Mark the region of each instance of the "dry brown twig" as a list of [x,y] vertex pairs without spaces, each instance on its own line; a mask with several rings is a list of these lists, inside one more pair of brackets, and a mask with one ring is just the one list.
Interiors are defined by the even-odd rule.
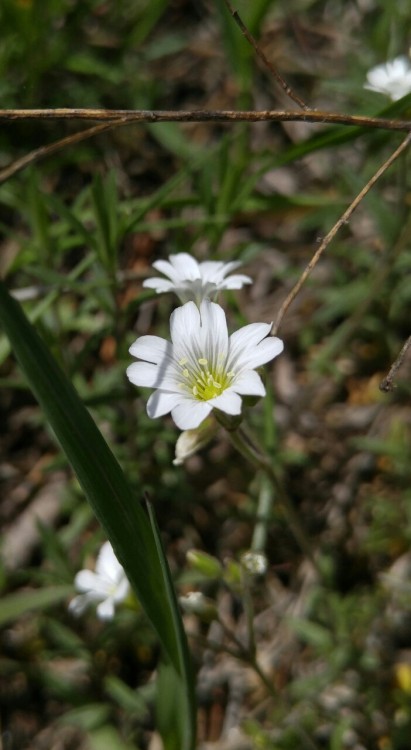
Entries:
[[411,121],[394,120],[316,111],[312,110],[298,111],[211,111],[207,110],[185,111],[150,111],[83,109],[65,109],[0,110],[0,121],[31,120],[64,120],[99,121],[97,125],[36,149],[16,160],[0,171],[0,184],[30,165],[38,162],[63,149],[99,134],[122,126],[139,123],[172,122],[213,122],[217,123],[270,121],[274,122],[303,121],[321,124],[340,124],[348,126],[411,132]]
[[193,110],[139,110],[80,108],[48,108],[46,109],[0,109],[0,121],[7,122],[19,120],[29,121],[34,120],[74,120],[103,122],[107,123],[117,120],[116,126],[126,124],[169,122],[203,122],[221,123],[244,122],[280,122],[299,121],[316,124],[342,125],[405,132],[411,131],[411,121],[359,115],[353,115],[313,109],[297,110],[205,110],[201,109]]
[[34,150],[14,161],[0,171],[0,184],[31,164],[36,163],[65,148],[102,133],[122,126],[140,123],[171,122],[206,122],[221,123],[244,122],[274,122],[303,121],[315,124],[338,124],[347,126],[389,130],[399,132],[411,132],[411,121],[350,115],[312,110],[296,111],[233,111],[229,110],[217,111],[202,110],[188,111],[151,111],[84,109],[65,109],[0,110],[0,121],[9,122],[20,120],[68,120],[97,121],[99,124]]
[[304,110],[308,110],[309,108],[303,100],[290,86],[284,79],[272,63],[268,59],[242,20],[237,10],[234,9],[229,0],[224,0],[226,6],[239,27],[242,33],[263,63],[279,84],[287,96],[293,100],[296,104]]
[[398,356],[392,365],[387,376],[382,380],[379,387],[381,391],[386,392],[390,392],[394,390],[395,386],[394,379],[398,371],[402,365],[406,356],[408,350],[411,344],[411,335],[406,341],[401,350]]
[[323,253],[335,236],[341,227],[347,223],[358,206],[379,179],[396,160],[407,148],[411,141],[411,131],[399,146],[383,164],[371,178],[333,226],[321,243],[308,264],[297,282],[283,303],[278,314],[272,332],[274,336],[277,333],[286,312],[308,277],[319,261]]
[[127,124],[127,120],[117,119],[108,122],[102,123],[87,129],[65,137],[46,146],[42,146],[32,151],[20,158],[14,161],[9,165],[0,171],[0,184],[6,181],[11,177],[31,164],[35,163],[63,149],[67,146],[74,145],[94,136],[110,130],[122,125]]

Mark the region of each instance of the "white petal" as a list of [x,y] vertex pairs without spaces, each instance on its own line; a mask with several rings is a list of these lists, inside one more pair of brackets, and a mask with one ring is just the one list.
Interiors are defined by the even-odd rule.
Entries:
[[149,398],[147,404],[147,413],[149,417],[153,419],[164,415],[170,412],[182,399],[181,393],[172,393],[156,390]]
[[146,362],[137,362],[130,365],[126,371],[127,376],[134,385],[142,387],[156,388],[161,387],[165,389],[171,388],[173,391],[178,385],[171,368],[165,368]]
[[113,597],[116,604],[125,600],[128,595],[130,587],[128,580],[124,575],[121,581],[118,581],[117,587],[115,591]]
[[233,390],[240,395],[261,396],[265,396],[266,391],[262,381],[258,373],[253,370],[245,370],[238,375],[235,379],[232,386]]
[[221,306],[208,300],[203,300],[200,307],[201,321],[202,325],[201,332],[201,344],[202,356],[209,360],[210,368],[216,367],[219,359],[225,364],[229,343],[227,325],[225,312]]
[[225,266],[229,266],[231,264],[226,264],[220,261],[205,261],[200,264],[201,276],[204,282],[208,282],[219,283],[223,279],[225,274],[229,272],[230,268],[225,268]]
[[170,325],[171,339],[176,350],[175,355],[178,360],[180,357],[179,350],[186,347],[191,348],[198,340],[200,329],[200,313],[195,303],[191,301],[174,310],[170,317]]
[[159,278],[150,278],[143,281],[143,288],[149,288],[153,289],[158,293],[165,293],[173,290],[175,286],[173,282],[165,279]]
[[276,357],[283,351],[284,345],[282,341],[274,336],[269,336],[255,346],[249,345],[245,345],[240,349],[239,345],[242,341],[237,339],[236,354],[234,358],[230,346],[229,369],[239,372],[244,369],[247,370],[253,370],[257,367],[260,367]]
[[204,419],[208,416],[211,411],[212,407],[209,401],[198,401],[186,399],[175,406],[172,410],[171,415],[176,425],[182,430],[194,429],[198,427]]
[[114,602],[113,597],[109,597],[106,599],[97,606],[96,612],[99,619],[104,620],[109,620],[113,619],[115,611]]
[[170,342],[158,336],[146,335],[138,338],[131,346],[129,350],[130,354],[140,359],[151,363],[158,364],[163,363],[165,359],[171,359],[172,355],[172,346]]
[[82,615],[89,605],[93,600],[93,599],[86,594],[82,594],[75,597],[70,601],[68,605],[68,609],[74,616],[78,616]]
[[98,555],[95,568],[97,575],[108,581],[115,581],[119,574],[124,574],[123,568],[117,558],[111,544],[108,540],[102,546]]
[[270,361],[277,356],[283,351],[284,346],[282,341],[275,337],[269,337],[261,341],[256,347],[251,347],[243,352],[237,359],[236,365],[233,369],[241,370],[244,369],[249,370],[257,368]]
[[97,575],[93,571],[84,569],[78,572],[75,577],[74,584],[77,591],[81,592],[85,592],[93,598],[101,598],[101,596],[105,596],[107,588],[107,584]]
[[251,346],[255,346],[261,341],[268,336],[272,328],[272,324],[262,323],[253,323],[242,327],[230,336],[230,354],[237,355],[238,350],[241,351]]
[[245,326],[232,334],[229,341],[229,354],[227,366],[229,370],[238,370],[246,366],[249,354],[269,333],[271,329],[271,324],[261,323],[253,323]]
[[228,388],[220,395],[208,401],[207,403],[212,405],[212,407],[231,415],[237,415],[241,413],[242,401],[240,396],[232,388]]
[[230,262],[220,264],[222,265],[222,266],[221,270],[223,279],[226,276],[241,265],[241,261],[228,261]]
[[245,275],[237,274],[228,277],[228,278],[223,280],[219,286],[220,289],[241,289],[244,284],[252,284],[252,279]]
[[153,263],[153,267],[161,273],[168,277],[173,284],[177,283],[181,280],[180,276],[176,271],[169,261],[162,260],[158,260]]
[[219,285],[230,272],[242,264],[238,261],[234,261],[226,263],[219,261],[205,261],[200,264],[201,274],[204,281],[210,281]]
[[178,253],[169,257],[170,262],[174,268],[178,277],[183,280],[194,280],[202,277],[201,275],[198,262],[188,253]]

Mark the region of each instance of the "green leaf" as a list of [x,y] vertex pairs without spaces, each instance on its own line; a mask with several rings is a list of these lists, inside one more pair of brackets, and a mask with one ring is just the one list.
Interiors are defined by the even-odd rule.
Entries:
[[87,747],[91,750],[136,750],[136,745],[125,741],[120,736],[119,732],[112,726],[106,725],[87,733]]
[[153,693],[155,688],[154,683],[149,683],[137,689],[132,689],[116,676],[110,675],[104,679],[104,690],[107,695],[126,712],[133,716],[133,720],[137,720],[141,722],[146,721],[150,714],[150,706],[153,700]]
[[323,652],[327,652],[332,650],[334,643],[332,635],[329,629],[319,624],[302,618],[291,617],[286,620],[294,632],[304,641],[308,644],[318,649]]
[[92,731],[101,727],[110,717],[110,708],[108,705],[101,703],[91,703],[80,707],[72,709],[64,714],[59,720],[59,724],[78,727],[86,731]]
[[153,138],[157,140],[161,145],[171,153],[179,157],[184,160],[189,160],[194,158],[198,155],[202,155],[205,151],[195,143],[187,139],[183,130],[175,123],[160,122],[152,125],[146,125]]
[[2,598],[0,613],[0,627],[30,611],[41,610],[47,607],[54,606],[74,593],[73,585],[64,585],[28,591],[26,590],[11,594]]
[[108,273],[112,275],[115,273],[118,241],[119,237],[118,218],[118,198],[115,173],[112,170],[104,181],[97,175],[94,180],[91,190],[91,194],[98,238],[97,247],[101,263]]
[[[195,735],[195,717],[196,713],[194,684],[192,672],[192,667],[184,635],[182,622],[174,587],[172,581],[170,571],[163,549],[160,536],[152,506],[148,502],[148,512],[163,574],[170,609],[173,615],[175,630],[181,636],[176,640],[180,648],[179,659],[182,669],[182,675],[175,672],[175,664],[165,662],[160,664],[158,684],[161,699],[158,703],[164,711],[166,701],[168,705],[168,720],[165,725],[163,739],[166,750],[178,750],[182,747],[189,747]],[[166,676],[167,689],[171,685],[171,694],[164,695],[160,687],[164,681],[161,676]],[[180,689],[176,691],[176,685],[180,680]],[[175,708],[170,717],[171,706]]]
[[16,356],[47,419],[73,468],[94,511],[109,538],[120,561],[176,672],[176,690],[181,690],[186,708],[184,719],[185,724],[181,748],[187,750],[194,747],[194,702],[189,665],[188,647],[167,564],[152,515],[150,520],[138,501],[118,463],[72,385],[61,370],[44,343],[26,318],[20,306],[8,293],[4,284],[0,281],[0,317]]

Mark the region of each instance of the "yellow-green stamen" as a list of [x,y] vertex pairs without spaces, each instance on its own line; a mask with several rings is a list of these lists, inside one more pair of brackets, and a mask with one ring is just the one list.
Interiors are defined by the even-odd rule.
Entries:
[[224,365],[224,355],[220,354],[217,359],[218,361],[215,365],[210,367],[207,359],[203,357],[198,358],[194,366],[191,362],[188,368],[187,366],[188,362],[187,358],[182,358],[179,363],[184,381],[180,385],[184,390],[188,389],[197,400],[206,401],[212,399],[221,394],[224,390],[230,386],[235,375],[234,371],[225,372]]

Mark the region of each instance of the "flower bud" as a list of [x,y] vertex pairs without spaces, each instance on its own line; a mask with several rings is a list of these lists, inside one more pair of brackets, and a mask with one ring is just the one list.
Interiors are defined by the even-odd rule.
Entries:
[[183,464],[186,459],[207,445],[213,439],[217,432],[218,426],[213,418],[211,417],[200,424],[196,429],[186,430],[182,432],[177,440],[175,448],[175,457],[173,464],[177,466]]
[[192,549],[187,552],[186,558],[191,567],[208,578],[213,579],[217,579],[221,577],[223,571],[222,566],[218,559],[209,554],[199,550]]
[[244,553],[241,557],[241,563],[243,567],[249,575],[254,576],[262,575],[266,573],[268,565],[267,557],[262,553],[253,552],[251,550]]
[[215,602],[198,591],[194,591],[179,597],[179,602],[184,612],[188,614],[196,614],[204,621],[209,622],[217,618],[217,608]]

